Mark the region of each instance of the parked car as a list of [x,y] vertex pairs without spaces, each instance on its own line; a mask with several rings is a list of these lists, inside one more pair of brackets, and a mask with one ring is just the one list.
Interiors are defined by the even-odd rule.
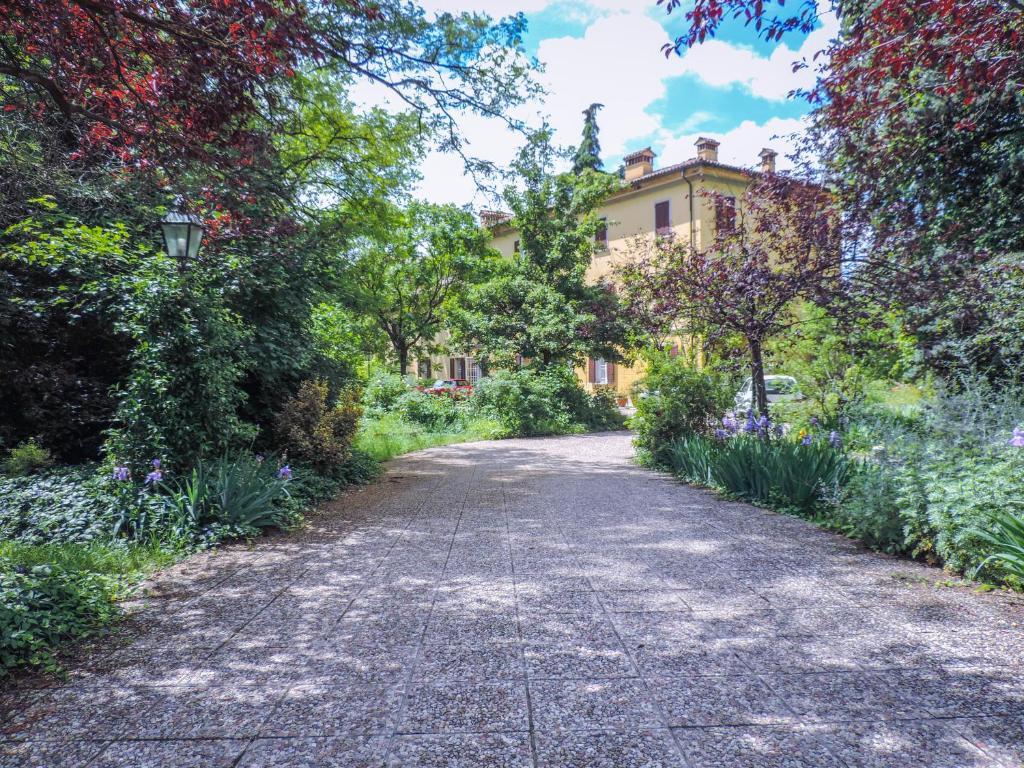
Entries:
[[471,395],[473,390],[472,384],[467,379],[438,379],[428,386],[418,388],[422,391],[431,394],[443,394],[455,397],[465,397]]
[[[804,397],[795,378],[785,375],[766,375],[765,383],[769,405],[773,403],[804,400]],[[744,413],[753,406],[753,394],[752,379],[748,377],[743,386],[737,393],[735,397],[735,402],[737,413]]]

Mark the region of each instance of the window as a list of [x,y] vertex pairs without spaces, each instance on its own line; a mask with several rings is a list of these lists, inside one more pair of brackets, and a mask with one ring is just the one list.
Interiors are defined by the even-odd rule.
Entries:
[[736,227],[736,200],[734,196],[716,197],[716,225],[719,233],[728,233],[734,231]]
[[453,379],[466,379],[466,358],[458,357],[450,358],[449,369],[449,376]]
[[671,229],[670,210],[670,206],[669,201],[662,201],[655,204],[655,230],[657,234],[662,235],[667,233]]
[[602,358],[597,358],[596,363],[595,384],[608,384],[608,363]]
[[588,379],[589,383],[597,385],[609,385],[615,383],[615,365],[601,358],[590,358],[588,361]]
[[601,217],[595,235],[595,243],[597,248],[601,250],[607,250],[608,244],[607,217]]
[[470,364],[468,380],[469,380],[471,384],[475,385],[479,379],[483,376],[482,369],[478,362],[470,358]]
[[514,241],[513,246],[513,250],[514,254],[519,254],[520,252],[520,239],[519,241],[518,239]]
[[432,374],[432,365],[430,359],[420,360],[418,364],[418,375],[420,378],[427,379],[431,378]]

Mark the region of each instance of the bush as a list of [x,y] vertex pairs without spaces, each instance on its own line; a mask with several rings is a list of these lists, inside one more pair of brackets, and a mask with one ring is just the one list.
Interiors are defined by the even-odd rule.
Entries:
[[975,575],[987,567],[991,568],[1002,574],[1005,579],[1012,581],[1018,589],[1024,587],[1024,513],[1024,504],[1017,501],[1012,508],[1001,511],[995,518],[993,530],[976,531],[977,535],[990,546],[993,552],[980,563],[975,570]]
[[649,360],[649,371],[642,383],[648,396],[635,398],[637,411],[631,420],[631,425],[637,432],[637,442],[640,447],[653,452],[660,446],[673,443],[681,438],[697,435],[710,435],[717,423],[718,419],[731,402],[729,393],[716,376],[692,368],[680,357],[673,359],[660,355]]
[[329,471],[343,464],[348,458],[361,413],[358,395],[353,389],[343,390],[334,406],[328,405],[328,385],[322,381],[310,380],[302,384],[297,395],[287,403],[279,416],[277,425],[281,445],[289,457],[308,463],[323,471]]
[[[577,433],[585,430],[585,425],[579,422],[572,410],[583,410],[587,395],[577,384],[571,370],[561,374],[553,371],[538,372],[529,368],[512,372],[502,371],[478,381],[472,398],[473,406],[477,411],[497,421],[501,426],[503,436],[530,436]],[[572,383],[567,381],[572,375]]]
[[656,463],[667,467],[684,481],[703,486],[712,486],[714,482],[714,468],[717,457],[715,450],[718,444],[704,437],[695,435],[687,437],[680,437],[674,442],[659,448],[655,455]]
[[431,394],[416,390],[410,390],[403,393],[394,403],[392,410],[404,419],[435,432],[443,432],[456,431],[463,426],[466,415],[466,408],[463,402],[443,393]]
[[52,456],[48,450],[38,445],[33,438],[12,448],[0,468],[0,473],[10,476],[18,477],[32,474],[40,470],[52,466],[53,462]]
[[117,581],[107,576],[62,568],[57,565],[21,565],[6,557],[0,557],[0,676],[18,667],[38,667],[50,672],[58,669],[54,650],[62,643],[86,637],[118,615],[113,601],[117,593]]
[[901,554],[909,551],[906,530],[906,522],[899,500],[900,479],[898,471],[877,461],[863,461],[855,464],[851,469],[847,483],[840,491],[833,513],[832,526],[849,536],[862,540],[869,547],[892,554]]
[[366,415],[372,418],[377,418],[392,410],[400,397],[411,389],[408,381],[398,374],[390,372],[382,368],[378,368],[371,375],[366,383],[363,393],[362,402]]

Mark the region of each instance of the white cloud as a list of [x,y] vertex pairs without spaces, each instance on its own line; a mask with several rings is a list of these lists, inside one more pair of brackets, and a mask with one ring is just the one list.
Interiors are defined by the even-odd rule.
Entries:
[[[694,75],[709,85],[717,87],[739,85],[755,96],[772,100],[784,100],[791,91],[810,88],[814,84],[816,64],[813,60],[814,54],[825,49],[830,38],[837,32],[838,23],[833,13],[822,18],[822,26],[810,34],[798,49],[794,50],[783,44],[778,45],[768,57],[761,56],[751,48],[716,40],[709,40],[686,51],[680,58],[678,71]],[[793,63],[805,60],[809,66],[794,72]]]
[[[836,28],[835,19],[826,19],[823,27],[810,35],[797,50],[781,44],[767,57],[749,47],[713,40],[687,51],[682,57],[664,58],[661,48],[670,38],[652,4],[629,0],[518,0],[513,7],[497,0],[420,0],[428,12],[482,11],[496,17],[520,10],[530,14],[546,8],[586,25],[584,35],[543,39],[536,56],[547,67],[541,78],[548,92],[547,97],[518,109],[519,116],[536,126],[546,116],[560,145],[573,145],[579,142],[583,110],[592,102],[604,103],[599,119],[602,153],[607,161],[650,142],[659,153],[662,166],[694,157],[694,144],[700,125],[721,119],[695,103],[691,114],[680,122],[678,109],[673,115],[678,127],[666,129],[663,116],[651,110],[666,95],[668,82],[687,73],[714,87],[740,87],[755,96],[781,102],[791,90],[813,84],[814,70],[791,71],[793,62],[824,48]],[[762,124],[747,119],[729,131],[708,134],[721,141],[720,160],[742,166],[754,166],[761,148],[768,145],[780,152],[780,168],[788,167],[784,157],[793,147],[791,135],[805,128],[801,119],[773,118]],[[483,207],[494,203],[477,192],[473,180],[465,175],[460,157],[431,152],[424,163],[419,194],[428,199]],[[467,114],[460,123],[467,153],[506,166],[523,140],[497,121]],[[359,86],[354,93],[357,102],[380,103],[385,96],[377,90]]]

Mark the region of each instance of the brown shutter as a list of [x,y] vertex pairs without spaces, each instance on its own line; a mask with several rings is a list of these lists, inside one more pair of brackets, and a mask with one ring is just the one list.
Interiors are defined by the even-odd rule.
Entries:
[[453,379],[456,378],[455,371],[455,358],[449,358],[449,378]]
[[664,201],[655,204],[655,226],[656,232],[660,233],[664,230],[670,229],[670,210],[668,201]]
[[593,358],[588,358],[588,383],[592,384],[596,382],[596,360]]
[[607,369],[607,380],[609,385],[615,385],[616,368],[614,363],[609,362],[606,363]]

